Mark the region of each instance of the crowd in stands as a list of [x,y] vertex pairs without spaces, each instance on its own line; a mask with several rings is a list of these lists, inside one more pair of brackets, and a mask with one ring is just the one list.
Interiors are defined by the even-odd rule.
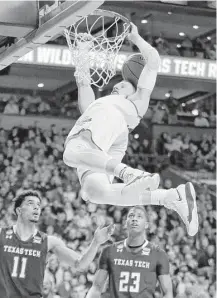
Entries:
[[164,131],[156,141],[155,148],[157,154],[162,155],[169,155],[172,163],[182,168],[189,170],[193,169],[199,171],[199,170],[215,172],[216,170],[216,141],[214,136],[207,134],[203,134],[200,140],[194,140],[191,135],[187,133],[183,135],[179,133],[173,136],[170,135]]
[[216,60],[216,47],[215,43],[211,40],[207,40],[205,41],[199,38],[196,39],[192,41],[188,36],[184,37],[186,38],[179,43],[177,48],[177,42],[176,44],[169,41],[161,34],[162,35],[154,39],[150,34],[146,34],[145,38],[151,45],[157,49],[160,55],[166,55],[179,56],[191,58],[207,59]]
[[[64,240],[70,248],[81,252],[85,250],[93,237],[93,233],[97,226],[102,223],[108,224],[113,222],[117,225],[113,240],[120,240],[126,237],[126,230],[124,224],[126,217],[127,209],[114,206],[100,205],[85,202],[81,199],[79,182],[75,170],[68,167],[62,162],[63,147],[67,132],[65,128],[59,131],[55,124],[48,129],[44,130],[37,126],[27,128],[15,127],[8,131],[1,129],[0,134],[0,226],[2,227],[13,224],[15,220],[12,201],[16,194],[24,190],[32,188],[39,191],[42,196],[42,213],[39,228],[50,235],[56,235]],[[215,240],[216,226],[216,206],[207,189],[204,187],[197,189],[200,231],[195,237],[188,237],[184,226],[176,213],[161,207],[146,206],[150,223],[150,227],[147,234],[149,240],[156,243],[166,250],[170,261],[170,271],[172,278],[175,298],[214,298],[216,294],[215,270],[216,258],[215,252],[216,244]],[[43,298],[83,298],[93,279],[97,266],[97,257],[87,270],[81,273],[76,272],[73,268],[65,268],[60,265],[55,255],[50,254],[45,276]],[[146,140],[141,144],[138,140],[131,136],[126,158],[132,166],[139,165],[141,169],[146,168],[146,160],[145,155],[151,153],[150,142]],[[182,141],[180,136],[176,136],[176,145],[190,151],[192,146],[197,147],[202,157],[207,150],[207,144],[214,149],[214,139],[204,137],[198,144],[190,142],[191,137],[187,136]],[[157,147],[160,155],[171,150],[170,145],[165,143],[166,134],[163,135],[163,143]],[[162,188],[168,188],[172,186],[168,178],[160,184]],[[162,297],[158,287],[155,296],[157,298]]]
[[[165,55],[178,56],[192,58],[205,59],[216,60],[216,38],[202,38],[196,37],[198,38],[192,38],[186,33],[183,38],[178,41],[174,41],[173,39],[167,38],[162,31],[159,36],[154,36],[151,30],[151,25],[147,30],[139,23],[136,16],[131,14],[131,21],[137,24],[140,35],[151,45],[156,48],[160,55]],[[138,51],[138,48],[126,39],[123,46],[122,50],[131,51]],[[146,21],[151,24],[155,22],[155,19],[150,19]],[[186,31],[188,30],[186,26]]]
[[31,115],[36,114],[34,115],[53,116],[68,117],[73,119],[77,119],[79,115],[79,112],[77,108],[77,102],[73,101],[69,93],[59,97],[57,96],[41,96],[34,92],[31,94],[25,94],[21,95],[9,94],[0,94],[0,110],[3,114],[18,115]]
[[[170,102],[166,100],[159,101],[154,105],[150,106],[147,113],[146,113],[145,117],[150,119],[152,124],[158,124],[185,125],[199,127],[216,127],[216,116],[215,111],[211,109],[207,113],[203,108],[197,107],[199,108],[188,108],[188,110],[184,109],[177,99],[175,99]],[[194,116],[193,113],[197,113]]]
[[[142,37],[151,45],[156,48],[160,55],[164,55],[179,56],[183,57],[192,58],[205,59],[216,60],[216,39],[198,38],[192,39],[190,36],[186,35],[183,39],[179,41],[179,43],[169,39],[164,36],[162,31],[159,36],[155,36],[150,32],[143,29],[138,23],[137,19],[132,18],[132,21],[138,25],[139,32]],[[125,39],[121,49],[121,51],[135,52],[139,51],[137,47],[126,39]],[[56,39],[51,41],[51,42],[62,46],[66,46],[67,44],[64,36],[60,36]],[[107,33],[107,37],[115,36],[116,32],[116,28],[112,29]]]
[[[29,115],[54,116],[67,117],[73,119],[77,119],[80,115],[77,104],[77,102],[72,99],[76,95],[66,94],[60,97],[56,96],[41,96],[34,91],[32,94],[0,94],[0,113],[11,115],[22,115],[20,116]],[[150,106],[144,118],[151,120],[150,121],[155,124],[176,124],[200,127],[215,127],[216,121],[215,105],[213,104],[205,105],[198,106],[198,115],[193,116],[192,111],[195,107],[183,110],[183,108],[178,99],[175,98],[172,91],[170,91],[170,97],[165,100],[159,101],[155,104]],[[182,115],[182,120],[179,119],[179,115]],[[215,101],[214,97],[209,102]]]
[[[192,58],[205,59],[216,60],[216,45],[215,41],[211,40],[206,40],[198,38],[194,40],[192,40],[187,36],[178,44],[171,41],[164,37],[163,33],[159,36],[155,37],[149,32],[144,32],[146,33],[141,32],[141,36],[150,44],[157,49],[160,55],[167,55],[185,57]],[[120,51],[137,52],[138,48],[126,39],[125,40]],[[66,46],[65,38],[62,36],[51,42],[62,46]]]
[[[142,37],[150,44],[155,48],[156,48],[160,55],[165,55],[178,56],[192,58],[205,59],[216,60],[216,45],[214,41],[210,40],[204,40],[199,38],[192,40],[187,36],[178,44],[166,39],[162,33],[157,37],[152,36],[151,32],[144,32],[146,33],[141,33]],[[124,51],[138,51],[137,47],[129,42],[128,40],[125,40],[121,50]]]

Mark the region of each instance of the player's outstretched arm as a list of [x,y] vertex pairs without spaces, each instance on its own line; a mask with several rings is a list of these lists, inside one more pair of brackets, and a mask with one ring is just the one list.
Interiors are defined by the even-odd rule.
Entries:
[[171,278],[169,272],[169,260],[167,255],[165,251],[163,250],[159,250],[158,253],[157,270],[157,274],[159,282],[163,292],[163,298],[173,298],[173,294],[172,283]]
[[84,113],[87,108],[88,108],[91,103],[95,101],[95,96],[94,92],[87,79],[85,79],[81,82],[78,82],[76,78],[76,82],[78,87],[78,103],[79,109],[82,115]]
[[173,298],[173,294],[172,283],[171,278],[169,274],[165,275],[159,275],[158,278],[161,288],[163,292],[163,298]]
[[141,113],[144,115],[148,109],[150,96],[154,88],[156,81],[158,71],[160,64],[160,57],[156,49],[154,48],[148,43],[139,35],[137,27],[132,23],[131,24],[131,32],[128,36],[128,39],[131,41],[138,47],[146,62],[145,66],[139,78],[137,86],[137,90],[136,92],[130,100],[134,101],[137,100],[141,100],[143,101],[143,105],[141,105],[141,109],[142,109]]
[[86,254],[81,255],[72,250],[68,248],[62,240],[54,236],[48,236],[48,250],[51,251],[51,250],[56,254],[60,261],[61,262],[65,264],[65,265],[72,266],[78,270],[83,270],[87,267],[88,267],[95,257],[100,245],[109,240],[111,236],[114,231],[115,227],[114,225],[110,225],[107,227],[103,227],[105,228],[98,227],[94,234],[94,237],[88,249],[85,253]]
[[[82,68],[78,71],[82,73],[83,73],[83,80],[79,80],[79,82],[77,77],[76,76],[76,81],[78,88],[78,104],[81,114],[85,113],[84,112],[93,101],[95,101],[95,95],[90,85],[90,70],[88,65],[83,66],[83,62],[82,64]],[[78,49],[79,51],[83,53],[83,56],[88,54],[88,50],[89,52],[91,45],[91,41],[87,39],[89,38],[87,37],[83,37],[83,40],[77,43]]]
[[99,269],[95,275],[94,280],[92,286],[88,292],[86,298],[100,298],[106,283],[106,281],[108,277],[108,272],[105,270]]

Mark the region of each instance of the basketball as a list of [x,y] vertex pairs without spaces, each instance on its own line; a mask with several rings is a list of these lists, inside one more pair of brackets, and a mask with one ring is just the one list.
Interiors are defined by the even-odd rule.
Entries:
[[144,57],[141,54],[137,53],[139,54],[134,54],[129,57],[125,62],[123,65],[122,70],[122,76],[124,80],[128,81],[134,85],[135,89],[138,83],[138,80],[143,69],[145,65],[145,61]]

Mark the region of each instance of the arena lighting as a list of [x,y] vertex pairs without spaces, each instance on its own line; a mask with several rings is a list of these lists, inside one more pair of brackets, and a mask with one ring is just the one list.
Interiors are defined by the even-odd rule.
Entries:
[[170,93],[166,93],[165,96],[165,97],[169,98],[170,97]]
[[148,20],[144,19],[140,21],[142,22],[141,23],[145,24],[148,23]]
[[198,29],[200,27],[197,25],[193,25],[194,30],[195,29]]
[[139,134],[135,134],[134,137],[136,139],[140,138],[139,137]]
[[160,2],[172,4],[181,5],[187,5],[187,1],[185,0],[160,0]]
[[44,83],[39,83],[38,86],[39,88],[43,88],[44,87]]
[[184,32],[180,32],[179,35],[180,36],[185,36],[185,33]]
[[197,109],[193,109],[195,110],[192,110],[192,114],[195,116],[197,116],[199,113]]

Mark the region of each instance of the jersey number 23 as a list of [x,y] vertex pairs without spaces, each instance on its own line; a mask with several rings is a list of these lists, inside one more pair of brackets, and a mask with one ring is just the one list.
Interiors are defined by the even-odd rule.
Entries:
[[120,292],[132,292],[137,293],[139,292],[140,284],[140,273],[138,272],[128,272],[122,271],[120,274],[119,291]]

